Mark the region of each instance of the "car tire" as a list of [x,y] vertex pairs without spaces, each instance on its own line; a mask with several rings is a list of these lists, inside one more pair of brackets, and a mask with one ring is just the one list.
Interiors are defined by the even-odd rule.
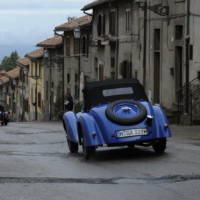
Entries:
[[[120,100],[116,101],[112,102],[114,103],[109,104],[106,110],[106,115],[108,119],[115,123],[123,125],[133,125],[141,122],[146,118],[147,114],[146,108],[139,102],[132,100]],[[129,118],[122,118],[118,116],[113,112],[113,109],[116,105],[126,103],[136,105],[138,107],[139,111],[139,112],[136,116]]]
[[86,146],[85,147],[85,143],[83,138],[82,146],[84,159],[87,160],[88,160],[95,154],[96,148],[93,146],[88,146],[90,147]]
[[156,140],[154,144],[152,146],[154,150],[157,154],[161,154],[165,152],[167,141],[167,139],[165,138],[161,138],[157,140]]
[[77,153],[78,151],[78,144],[69,140],[68,138],[67,140],[68,146],[70,153]]

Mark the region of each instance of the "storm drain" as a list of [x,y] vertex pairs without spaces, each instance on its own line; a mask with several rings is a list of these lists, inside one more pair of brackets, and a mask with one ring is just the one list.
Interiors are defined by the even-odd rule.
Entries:
[[105,184],[149,184],[172,183],[185,182],[187,181],[200,180],[200,175],[175,175],[173,176],[168,176],[157,178],[113,178],[109,179],[105,178],[49,178],[45,177],[41,178],[37,177],[0,177],[0,184],[12,183],[31,184],[39,183],[54,184]]

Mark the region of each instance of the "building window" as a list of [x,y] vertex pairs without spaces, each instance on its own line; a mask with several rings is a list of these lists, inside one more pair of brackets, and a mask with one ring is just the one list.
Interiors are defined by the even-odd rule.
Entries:
[[111,57],[111,68],[115,68],[115,57]]
[[38,107],[42,108],[40,107],[42,107],[41,100],[41,93],[39,91],[38,96]]
[[52,80],[51,85],[52,90],[54,87],[54,82]]
[[106,19],[105,15],[106,14],[102,15],[102,21],[103,19],[102,24],[102,34],[105,35],[106,33]]
[[87,48],[88,50],[87,45],[87,40],[86,36],[83,36],[82,39],[82,54],[87,54]]
[[200,79],[200,71],[197,71],[197,77],[199,81]]
[[79,88],[77,84],[75,86],[75,98],[78,98],[79,96]]
[[66,52],[65,51],[66,56],[70,56],[70,37],[67,37],[65,43],[65,50]]
[[33,104],[34,102],[35,99],[34,98],[34,91],[32,87],[31,90],[31,99]]
[[76,38],[74,38],[74,53],[75,55],[79,54],[80,44],[80,40]]
[[189,50],[190,60],[193,60],[193,45],[188,46],[191,48]]
[[97,29],[98,36],[106,35],[105,34],[106,30],[105,29],[105,19],[106,21],[105,15],[101,14],[98,16]]
[[160,34],[160,29],[154,29],[154,67],[153,71],[154,77],[154,103],[160,103],[160,41],[161,37]]
[[121,72],[122,78],[132,78],[132,63],[126,60],[122,62],[121,65]]
[[33,76],[33,63],[31,63],[31,67],[30,65],[31,69],[30,72],[30,76]]
[[125,11],[126,15],[125,13],[126,17],[126,26],[125,29],[126,27],[126,32],[130,32],[131,30],[131,10],[130,9],[126,9],[126,13]]
[[75,81],[77,84],[78,80],[78,75],[79,74],[75,73]]
[[49,88],[48,81],[46,81],[46,100],[48,100],[48,96]]
[[154,32],[154,51],[160,51],[160,29],[155,29]]
[[116,29],[117,25],[116,20],[116,10],[111,10],[109,14],[109,31],[110,35],[116,35]]
[[183,37],[183,26],[181,25],[176,25],[175,28],[175,39],[177,40],[181,40]]
[[99,36],[101,36],[102,30],[101,31],[102,25],[102,17],[100,14],[98,17],[97,28],[98,37]]
[[70,75],[71,74],[67,73],[67,83],[70,83]]

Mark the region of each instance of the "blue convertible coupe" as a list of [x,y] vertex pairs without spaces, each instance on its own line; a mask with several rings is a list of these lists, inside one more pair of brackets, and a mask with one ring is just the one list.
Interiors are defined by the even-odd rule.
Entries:
[[82,145],[85,159],[89,159],[98,147],[107,146],[107,147],[120,146],[132,146],[136,145],[147,146],[152,146],[156,153],[163,153],[166,147],[167,137],[171,137],[171,133],[167,119],[162,109],[157,105],[152,105],[148,100],[143,87],[138,80],[132,79],[123,79],[119,80],[112,80],[98,81],[86,83],[84,90],[84,103],[83,112],[75,114],[74,112],[67,112],[64,114],[63,121],[64,128],[66,132],[67,140],[70,152],[74,153],[78,152],[78,146]]

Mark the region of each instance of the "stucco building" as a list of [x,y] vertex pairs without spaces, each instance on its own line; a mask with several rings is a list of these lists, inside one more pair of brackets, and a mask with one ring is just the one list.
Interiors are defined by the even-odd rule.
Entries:
[[29,119],[30,121],[37,120],[44,120],[45,118],[45,107],[46,100],[45,102],[44,75],[45,77],[44,71],[45,65],[43,59],[44,54],[44,50],[43,48],[39,48],[27,54],[26,55],[27,59],[28,57],[30,61],[29,68],[28,80],[29,96],[29,101],[28,99],[29,105]]
[[[92,30],[91,56],[92,76],[97,79],[118,78],[138,78],[144,85],[150,101],[161,104],[169,113],[177,112],[180,114],[193,112],[191,108],[198,103],[193,101],[197,99],[189,97],[195,92],[191,88],[193,83],[198,86],[199,82],[197,78],[200,72],[200,65],[198,52],[200,48],[200,41],[199,43],[200,33],[199,27],[200,19],[200,2],[197,0],[148,0],[144,1],[136,0],[135,1],[129,0],[119,1],[121,0],[99,0],[86,5],[83,9],[84,12],[93,11]],[[197,80],[190,83],[193,79]],[[192,107],[191,102],[194,102]]]
[[72,19],[66,23],[55,27],[55,31],[57,34],[60,32],[64,33],[63,39],[64,45],[64,92],[65,96],[70,93],[74,99],[78,101],[82,100],[81,92],[81,88],[83,88],[84,81],[86,77],[90,77],[91,73],[91,65],[89,65],[89,47],[91,31],[90,29],[91,27],[90,25],[92,17],[88,16],[83,16],[83,17]]
[[29,95],[28,80],[29,68],[30,60],[27,58],[19,58],[16,62],[17,66],[20,68],[19,77],[19,85],[18,83],[19,90],[18,97],[18,101],[17,106],[16,104],[18,114],[17,119],[19,121],[28,121],[29,119]]
[[61,118],[62,118],[63,113],[64,109],[63,110],[64,104],[64,60],[63,53],[64,55],[63,48],[63,37],[61,36],[55,36],[53,37],[48,39],[37,44],[37,46],[42,47],[44,48],[45,78],[44,76],[45,88],[45,96],[46,106],[45,119],[50,120],[57,120]]

